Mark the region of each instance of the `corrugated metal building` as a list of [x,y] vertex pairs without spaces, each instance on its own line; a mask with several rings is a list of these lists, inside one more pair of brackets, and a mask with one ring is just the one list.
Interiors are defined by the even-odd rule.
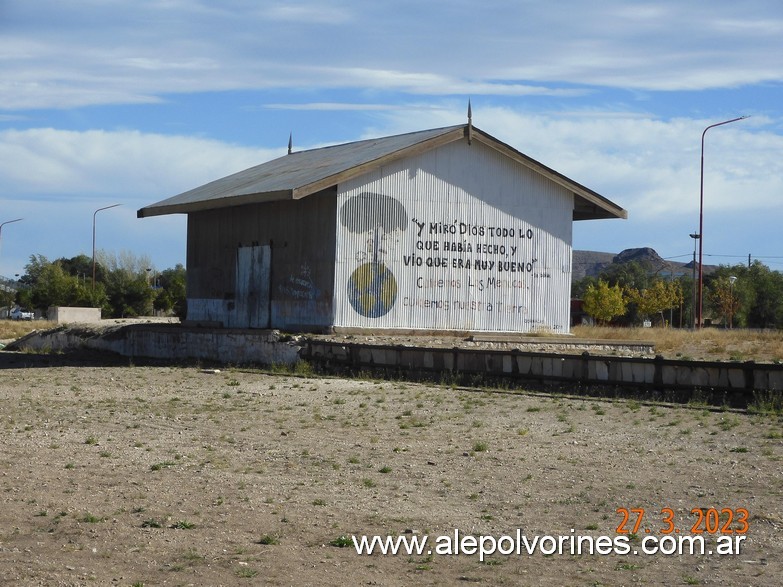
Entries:
[[568,331],[573,220],[627,217],[625,210],[604,197],[528,157],[470,124],[467,124],[292,153],[138,210],[138,217],[177,213],[187,213],[187,277],[188,321],[234,328],[276,328],[288,331],[322,331],[348,329],[497,332]]

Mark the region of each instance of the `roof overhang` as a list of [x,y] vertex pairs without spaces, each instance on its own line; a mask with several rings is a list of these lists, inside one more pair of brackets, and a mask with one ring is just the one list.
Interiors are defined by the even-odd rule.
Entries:
[[539,162],[518,151],[512,147],[485,133],[473,127],[470,137],[500,152],[572,192],[574,197],[574,205],[573,220],[609,219],[614,218],[627,219],[627,211],[610,200]]
[[251,204],[271,202],[292,199],[292,190],[283,190],[281,191],[235,195],[227,195],[219,198],[190,202],[166,204],[165,201],[155,205],[137,210],[137,218],[143,218],[162,215],[197,212],[208,210]]
[[[627,218],[627,212],[608,199],[533,159],[470,124],[432,130],[428,137],[370,158],[355,160],[349,165],[339,166],[332,172],[296,181],[296,175],[285,188],[265,191],[252,191],[254,184],[253,172],[266,164],[231,175],[138,210],[137,217],[142,218],[160,215],[196,212],[243,205],[300,199],[325,190],[403,158],[412,157],[458,140],[477,141],[501,153],[570,191],[574,197],[573,220]],[[290,173],[298,160],[295,156],[307,157],[320,152],[326,154],[328,147],[289,155],[269,163],[279,163],[283,168],[290,162],[285,172]],[[374,142],[362,141],[354,144],[338,145],[337,148]],[[309,163],[306,159],[301,164],[303,168]],[[269,172],[259,177],[270,177]]]

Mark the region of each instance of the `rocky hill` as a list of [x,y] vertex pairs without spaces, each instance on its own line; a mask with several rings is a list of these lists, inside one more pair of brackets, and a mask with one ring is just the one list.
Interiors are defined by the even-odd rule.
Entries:
[[[616,263],[623,263],[636,262],[648,268],[650,272],[658,273],[662,275],[678,277],[684,275],[691,275],[693,268],[693,262],[684,263],[662,259],[654,249],[648,247],[624,249],[619,254],[578,250],[573,250],[572,273],[572,280],[576,281],[588,276],[596,277],[609,266]],[[709,273],[718,267],[704,264],[704,272]]]

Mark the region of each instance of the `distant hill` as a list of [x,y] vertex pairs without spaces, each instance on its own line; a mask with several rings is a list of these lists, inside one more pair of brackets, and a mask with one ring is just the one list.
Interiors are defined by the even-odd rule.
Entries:
[[[672,275],[676,278],[685,275],[692,275],[693,262],[684,263],[666,260],[659,256],[654,249],[647,247],[626,249],[617,254],[613,253],[576,250],[573,251],[572,274],[572,281],[577,281],[587,276],[596,277],[605,269],[613,264],[635,262],[647,267],[650,272],[666,276]],[[708,274],[717,269],[717,266],[704,264],[704,273]]]

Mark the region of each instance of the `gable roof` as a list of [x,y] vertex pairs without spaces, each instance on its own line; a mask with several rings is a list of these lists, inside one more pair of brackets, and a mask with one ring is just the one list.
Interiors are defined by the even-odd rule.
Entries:
[[468,139],[479,141],[524,165],[571,191],[575,197],[574,220],[609,218],[627,218],[627,212],[608,199],[516,150],[472,125],[457,125],[291,153],[287,155],[233,174],[140,209],[136,212],[138,218],[177,213],[186,213],[246,204],[303,198],[401,158],[412,156],[458,140]]

